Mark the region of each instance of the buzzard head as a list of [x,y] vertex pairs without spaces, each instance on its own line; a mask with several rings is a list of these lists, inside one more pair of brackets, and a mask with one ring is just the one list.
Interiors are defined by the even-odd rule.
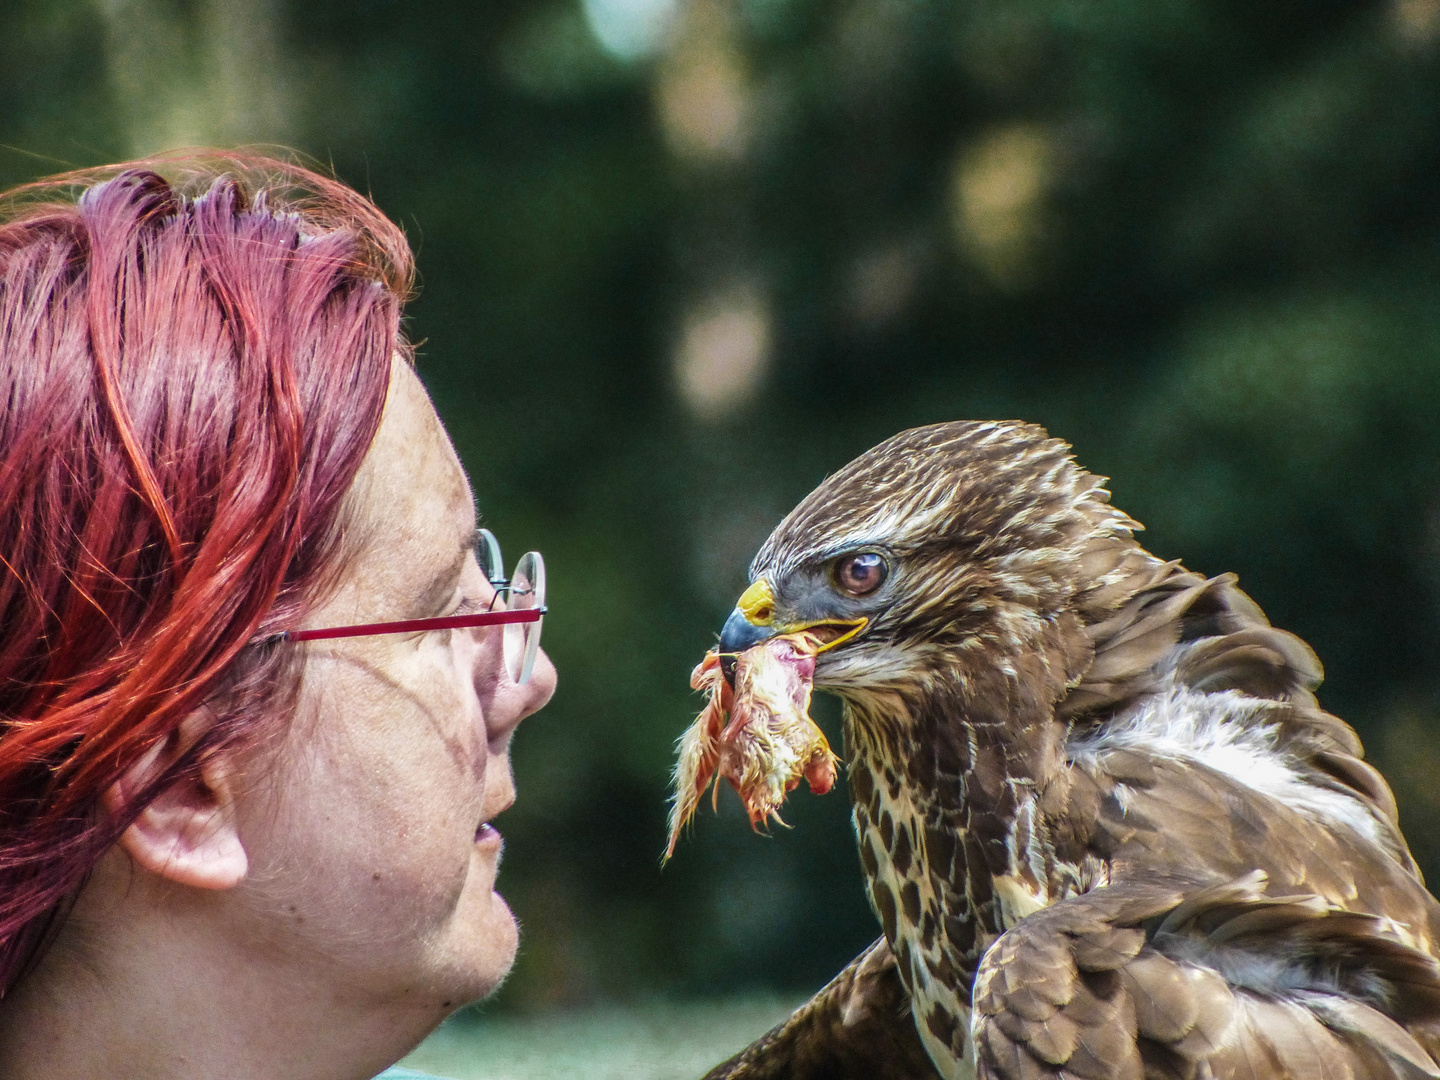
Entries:
[[[751,563],[751,582],[724,626],[718,646],[692,675],[692,687],[708,691],[710,701],[680,743],[669,851],[712,776],[723,776],[740,792],[754,824],[771,817],[803,774],[814,790],[828,790],[835,769],[828,744],[806,713],[812,685],[842,698],[852,794],[858,799],[882,777],[891,788],[907,777],[915,802],[938,800],[964,786],[936,782],[973,773],[979,789],[992,795],[1009,785],[1042,786],[1064,766],[1059,702],[1070,703],[1096,652],[1089,628],[1168,566],[1148,555],[1131,537],[1138,524],[1111,506],[1102,480],[1074,464],[1069,447],[1035,426],[1016,422],[955,422],[905,431],[870,450],[824,481],[781,522]],[[1009,813],[1016,801],[1007,796],[990,809]]]
[[1052,702],[1088,658],[1075,609],[1083,591],[1104,587],[1106,570],[1137,547],[1129,536],[1139,525],[1111,506],[1102,480],[1075,465],[1068,446],[1036,426],[1017,422],[954,422],[907,430],[878,445],[825,480],[780,523],[751,563],[750,583],[720,634],[720,655],[737,654],[771,637],[808,630],[827,639],[816,658],[815,684],[862,708],[888,701],[910,701],[944,690],[975,700],[998,692],[1012,712],[1016,697],[1038,696]]

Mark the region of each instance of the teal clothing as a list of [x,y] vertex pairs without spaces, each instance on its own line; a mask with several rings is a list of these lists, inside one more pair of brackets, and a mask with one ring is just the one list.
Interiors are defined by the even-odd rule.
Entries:
[[437,1078],[397,1066],[386,1070],[374,1080],[440,1080]]

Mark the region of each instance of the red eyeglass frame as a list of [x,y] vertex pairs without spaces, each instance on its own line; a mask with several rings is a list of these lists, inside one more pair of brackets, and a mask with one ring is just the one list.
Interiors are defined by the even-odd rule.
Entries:
[[318,629],[285,631],[282,636],[285,641],[305,641],[406,632],[417,632],[444,629],[539,622],[549,608],[542,607],[478,613],[356,625]]

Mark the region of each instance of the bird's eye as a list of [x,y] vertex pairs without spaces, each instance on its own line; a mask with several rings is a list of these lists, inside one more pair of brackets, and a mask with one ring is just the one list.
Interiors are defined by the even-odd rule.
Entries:
[[836,584],[843,590],[855,596],[863,596],[872,593],[884,583],[888,574],[888,568],[883,557],[875,552],[861,552],[842,557],[835,565],[833,573]]

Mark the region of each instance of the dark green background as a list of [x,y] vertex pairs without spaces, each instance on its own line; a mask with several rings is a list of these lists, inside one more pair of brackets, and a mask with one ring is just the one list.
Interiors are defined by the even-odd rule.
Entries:
[[[943,419],[1019,417],[1041,422],[1076,446],[1081,462],[1112,478],[1116,501],[1149,526],[1149,546],[1202,572],[1238,571],[1248,592],[1320,652],[1328,708],[1351,720],[1397,788],[1412,846],[1440,874],[1440,0],[710,0],[678,7],[654,50],[627,60],[608,54],[576,0],[11,0],[0,7],[0,185],[187,143],[283,143],[332,165],[405,226],[418,252],[422,291],[410,310],[422,371],[511,556],[537,546],[552,573],[546,643],[562,673],[554,703],[516,738],[520,801],[500,824],[509,839],[502,886],[525,926],[523,955],[496,1007],[527,1008],[654,994],[814,987],[876,933],[860,888],[843,796],[797,796],[786,813],[795,829],[765,840],[750,835],[732,797],[659,869],[672,742],[699,704],[686,687],[744,580],[744,563],[779,516],[827,472],[901,427]],[[723,372],[723,348],[764,359],[757,381],[733,383],[726,401],[695,403],[676,357],[698,355]],[[706,312],[721,354],[685,352]]]

